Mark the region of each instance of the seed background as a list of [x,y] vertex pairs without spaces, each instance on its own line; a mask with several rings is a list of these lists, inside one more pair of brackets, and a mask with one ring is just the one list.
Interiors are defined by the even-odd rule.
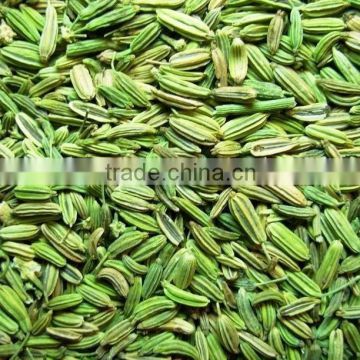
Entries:
[[[338,187],[174,186],[27,186],[1,186],[0,223],[1,282],[0,287],[0,357],[6,359],[123,359],[127,360],[184,359],[204,360],[281,358],[286,359],[354,359],[360,352],[360,291],[359,186]],[[313,2],[256,0],[177,0],[23,1],[9,0],[0,4],[0,156],[7,159],[17,157],[44,158],[118,156],[161,157],[266,157],[281,156],[341,158],[359,156],[360,92],[360,3],[356,0],[322,0]]]

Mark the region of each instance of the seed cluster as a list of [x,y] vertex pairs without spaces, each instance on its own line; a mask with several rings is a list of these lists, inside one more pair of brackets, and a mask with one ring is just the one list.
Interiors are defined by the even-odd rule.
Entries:
[[112,0],[88,1],[84,0],[52,1],[42,0],[25,3],[11,0],[1,6],[0,45],[0,109],[2,113],[0,139],[0,156],[5,157],[73,157],[151,155],[166,156],[197,156],[201,154],[220,157],[253,156],[257,157],[281,155],[342,157],[359,155],[360,93],[360,25],[359,4],[357,0],[322,0],[314,2],[259,0],[134,0],[127,2]]
[[[352,360],[360,355],[360,186],[286,186],[122,186],[1,186],[0,195],[0,358],[14,360],[75,359],[172,360],[304,359]],[[261,0],[30,0],[25,2],[9,0],[0,5],[0,157],[95,157],[99,156],[182,157],[208,156],[221,157],[263,156],[334,157],[360,156],[360,4],[358,0],[321,0],[313,2]]]
[[264,187],[176,186],[62,187],[17,186],[2,188],[0,209],[1,271],[0,300],[0,357],[15,359],[116,359],[135,360],[178,359],[209,360],[278,358],[289,359],[354,359],[360,351],[359,321],[360,317],[360,204],[359,187],[340,188],[300,187]]

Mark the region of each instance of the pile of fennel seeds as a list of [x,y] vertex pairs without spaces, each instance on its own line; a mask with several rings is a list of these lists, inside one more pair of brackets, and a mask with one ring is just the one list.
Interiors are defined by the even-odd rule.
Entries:
[[[106,187],[3,187],[1,191],[0,358],[27,359],[223,360],[280,358],[287,359],[354,359],[360,352],[359,316],[359,187],[310,187],[297,188],[257,187]],[[296,156],[356,156],[358,152],[359,94],[359,1],[320,1],[311,3],[263,1],[198,2],[194,1],[136,1],[122,4],[115,1],[67,1],[2,3],[0,83],[1,132],[0,153],[5,157],[167,156],[273,156],[286,154]]]
[[314,2],[257,0],[138,0],[122,2],[114,0],[89,1],[84,0],[52,1],[44,0],[23,2],[10,0],[1,4],[0,47],[0,94],[1,128],[0,153],[2,157],[36,157],[149,156],[197,156],[201,154],[218,157],[253,156],[257,157],[282,155],[343,157],[359,155],[360,91],[360,21],[358,0],[323,0]]
[[146,187],[57,186],[53,187],[18,186],[1,188],[0,223],[0,358],[13,360],[54,359],[150,360],[327,359],[332,360],[355,359],[360,350],[359,320],[360,316],[360,187],[250,187],[184,186]]

